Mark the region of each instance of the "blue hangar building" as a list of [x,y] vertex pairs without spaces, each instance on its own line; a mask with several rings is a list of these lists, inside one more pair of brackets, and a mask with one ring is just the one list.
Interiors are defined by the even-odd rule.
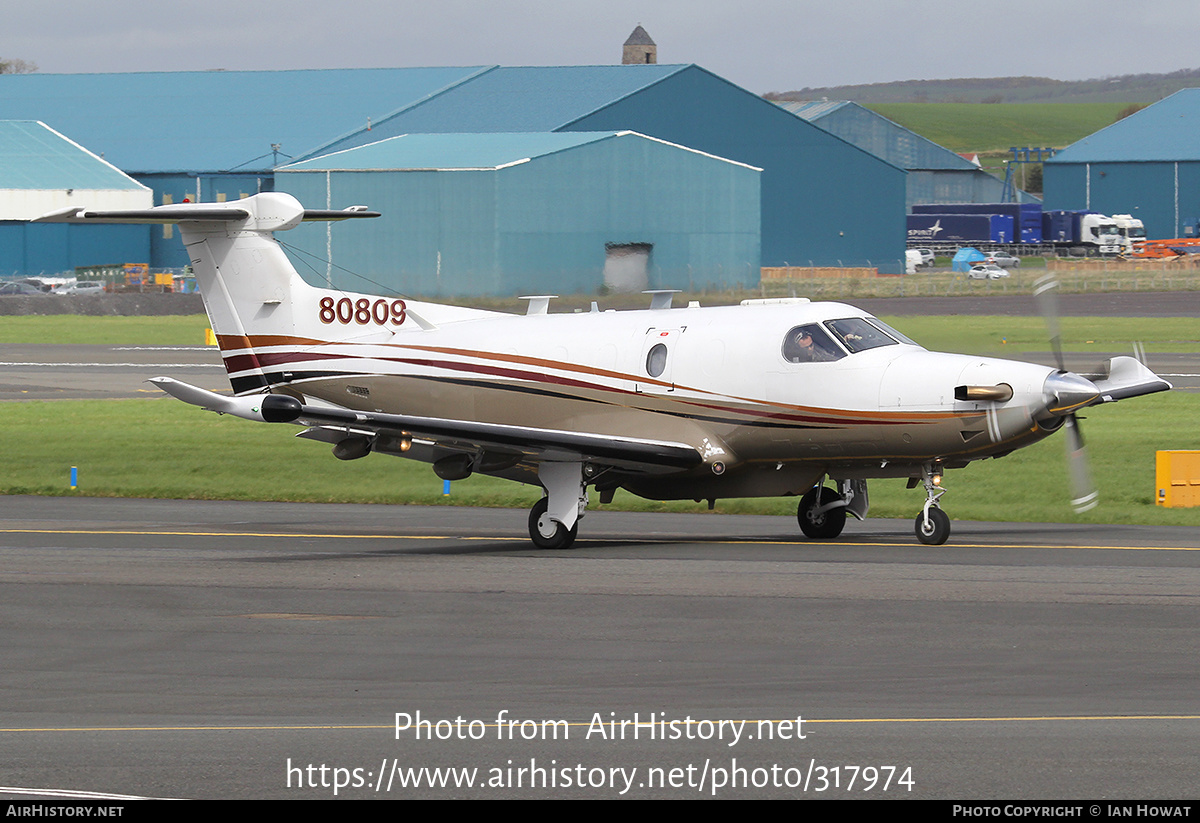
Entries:
[[307,203],[383,203],[381,218],[336,225],[306,224],[290,232],[286,240],[320,275],[320,260],[327,254],[340,268],[326,268],[328,285],[359,291],[364,284],[342,274],[345,268],[374,282],[397,281],[409,292],[422,295],[511,294],[528,290],[568,294],[596,292],[601,269],[604,287],[620,292],[652,288],[717,288],[752,285],[759,279],[759,169],[627,131],[542,133],[408,134],[277,168],[276,185]]
[[[515,187],[502,169],[490,173],[507,197],[506,214],[526,218],[524,252],[516,255],[511,234],[494,260],[514,277],[558,268],[583,264],[598,288],[615,245],[648,247],[648,283],[667,288],[717,282],[752,286],[762,265],[870,265],[889,273],[903,270],[906,171],[869,153],[694,65],[643,65],[580,67],[483,67],[300,71],[0,76],[0,118],[36,118],[61,130],[153,190],[155,203],[230,199],[274,188],[325,165],[331,174],[340,167],[321,158],[407,134],[445,135],[437,168],[478,168],[465,134],[588,134],[577,147],[549,153],[529,137],[527,182]],[[575,195],[580,218],[598,219],[588,262],[555,246],[562,227],[547,226],[538,199],[557,186],[563,163],[583,163]],[[374,186],[366,204],[385,213],[407,210],[400,172],[413,172],[414,161],[396,153],[378,170],[358,170],[393,182]],[[427,248],[385,242],[381,234],[365,234],[360,242],[380,249],[370,271],[417,269],[427,264]],[[184,265],[187,259],[168,229],[153,231],[152,265]],[[466,293],[509,293],[495,268],[466,273]],[[470,198],[446,197],[437,206],[443,226],[481,206]],[[628,205],[639,201],[654,208],[654,224],[632,233]],[[746,249],[745,230],[756,219],[760,234],[757,260]],[[747,200],[748,175],[758,177],[758,207]],[[695,234],[686,258],[677,253],[679,236]],[[640,160],[650,151],[673,158],[661,165]],[[415,291],[397,276],[384,282],[395,290]],[[722,176],[744,179],[723,189],[711,181]],[[538,283],[527,283],[511,290],[532,290]],[[430,184],[420,184],[427,204]]]
[[1144,222],[1147,238],[1160,239],[1200,235],[1200,89],[1184,89],[1067,147],[1043,164],[1046,209],[1089,209],[1106,214],[1131,214]]
[[[997,203],[1006,201],[1004,182],[956,153],[927,139],[867,108],[851,101],[778,102],[779,106],[837,136],[907,171],[906,192],[906,207],[910,212],[913,205],[941,203]],[[1040,202],[1039,198],[1018,190],[1019,202]]]

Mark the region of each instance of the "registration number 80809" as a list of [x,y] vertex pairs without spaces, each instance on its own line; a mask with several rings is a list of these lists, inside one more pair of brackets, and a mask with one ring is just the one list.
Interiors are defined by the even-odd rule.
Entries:
[[367,298],[360,298],[356,300],[346,297],[337,300],[328,296],[322,298],[319,303],[319,318],[322,323],[327,324],[339,323],[345,325],[353,324],[364,325],[402,325],[406,318],[406,306],[403,300],[377,299],[373,301]]

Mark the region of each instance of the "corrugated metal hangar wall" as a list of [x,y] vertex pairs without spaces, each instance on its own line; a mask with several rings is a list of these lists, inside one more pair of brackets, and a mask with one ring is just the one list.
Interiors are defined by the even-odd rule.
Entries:
[[905,241],[905,171],[696,66],[632,65],[624,66],[494,68],[401,111],[394,116],[325,146],[322,152],[361,145],[385,137],[411,133],[562,131],[635,131],[762,169],[762,265],[876,265],[887,272],[902,273]]
[[[904,171],[695,66],[634,65],[543,68],[466,67],[462,68],[258,72],[200,72],[99,75],[0,75],[0,118],[40,116],[63,130],[155,189],[155,202],[188,198],[216,199],[275,188],[273,166],[406,133],[582,132],[631,130],[761,169],[761,265],[877,265],[884,271],[901,272],[904,247]],[[153,265],[180,265],[187,258],[170,229],[154,230]],[[687,189],[691,181],[670,182],[658,174],[654,184]]]
[[[594,293],[603,284],[615,289],[753,287],[759,276],[759,170],[632,133],[572,133],[552,134],[424,134],[403,136],[278,169],[276,185],[308,203],[369,203],[383,217],[344,225],[304,225],[284,236],[301,271],[311,262],[306,279],[319,281],[327,243],[339,268],[329,268],[329,282],[340,288],[363,290],[369,284],[343,271],[348,269],[397,292],[426,295],[546,293]],[[631,272],[617,283],[615,268],[644,256],[642,273]]]
[[1130,214],[1141,219],[1150,240],[1200,235],[1200,89],[1184,89],[1068,147],[1043,165],[1046,209],[1089,209],[1106,214]]
[[[950,203],[1003,203],[1004,181],[986,172],[961,156],[852,101],[820,101],[816,102],[781,102],[780,107],[865,150],[908,171],[906,186],[906,210],[917,204]],[[1040,202],[1037,197],[1019,191],[1020,202]]]
[[50,211],[80,206],[114,210],[147,208],[153,203],[150,190],[40,121],[0,121],[0,277],[22,277],[57,274],[73,270],[76,266],[115,264],[131,261],[145,262],[149,247],[150,229],[146,226],[99,226],[34,224],[28,221]]

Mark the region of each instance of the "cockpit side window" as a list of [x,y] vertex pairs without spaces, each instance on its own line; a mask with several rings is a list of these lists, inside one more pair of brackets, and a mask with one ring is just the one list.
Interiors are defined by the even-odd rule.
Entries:
[[828,321],[825,324],[835,336],[851,353],[855,353],[882,346],[897,345],[897,341],[866,321],[862,318],[848,318]]
[[819,324],[814,323],[792,328],[785,337],[782,348],[783,357],[789,362],[795,363],[816,362],[828,362],[838,360],[846,355],[840,350],[827,333]]

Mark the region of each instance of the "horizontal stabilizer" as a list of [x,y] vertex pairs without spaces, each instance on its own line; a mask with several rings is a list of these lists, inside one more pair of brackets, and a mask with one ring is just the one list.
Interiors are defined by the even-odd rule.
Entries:
[[228,222],[245,220],[251,215],[247,210],[232,208],[215,208],[210,204],[191,208],[189,203],[156,207],[140,210],[91,211],[81,207],[70,207],[54,211],[37,218],[32,222],[161,224],[187,221],[206,222]]
[[166,377],[155,377],[148,381],[169,394],[187,403],[221,414],[228,414],[244,419],[260,422],[289,422],[295,419],[294,411],[300,408],[300,403],[294,398],[284,395],[270,395],[230,396],[222,395]]
[[277,192],[267,192],[224,204],[208,203],[184,203],[164,205],[141,210],[92,211],[81,207],[70,207],[54,211],[37,218],[32,222],[61,223],[176,224],[185,223],[212,224],[240,223],[239,229],[273,231],[291,228],[301,221],[337,221],[351,219],[380,217],[380,213],[367,210],[365,206],[352,206],[342,210],[318,209],[305,209],[292,196]]

